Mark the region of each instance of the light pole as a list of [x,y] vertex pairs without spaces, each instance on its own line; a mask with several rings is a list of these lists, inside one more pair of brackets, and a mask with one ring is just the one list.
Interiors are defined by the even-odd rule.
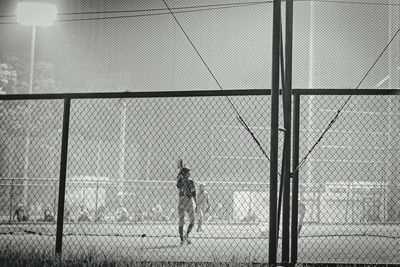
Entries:
[[[30,94],[34,93],[33,92],[34,60],[36,36],[36,26],[49,26],[53,25],[57,15],[57,7],[53,4],[38,2],[19,2],[16,9],[17,17],[17,21],[22,25],[32,26],[31,52],[30,59],[29,93]],[[28,100],[28,120],[26,137],[25,142],[24,162],[23,185],[23,202],[25,206],[27,203],[27,192],[28,186],[27,182],[28,176],[29,158],[30,138],[31,104]]]
[[53,4],[37,2],[19,2],[17,6],[17,19],[19,24],[24,25],[32,26],[31,52],[30,61],[30,68],[29,89],[29,93],[32,94],[33,90],[33,84],[34,62],[34,57],[36,37],[36,26],[49,26],[53,25],[57,15],[57,7]]

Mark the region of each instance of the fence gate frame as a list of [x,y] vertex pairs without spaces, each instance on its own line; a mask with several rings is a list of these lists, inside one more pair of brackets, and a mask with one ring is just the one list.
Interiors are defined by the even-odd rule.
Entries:
[[292,188],[291,211],[293,215],[291,225],[291,259],[290,264],[294,265],[297,263],[298,253],[298,235],[297,231],[298,223],[298,208],[299,186],[299,171],[297,166],[299,166],[300,126],[300,112],[301,104],[300,97],[305,95],[312,96],[320,96],[324,95],[331,96],[365,96],[369,95],[400,96],[400,89],[292,89],[293,107],[293,125],[292,168]]
[[[259,89],[255,90],[193,91],[174,91],[152,92],[95,93],[46,94],[36,94],[0,95],[0,100],[40,100],[61,99],[64,101],[63,108],[63,120],[60,169],[59,176],[59,185],[58,206],[56,236],[56,246],[55,251],[56,255],[62,255],[62,244],[64,220],[64,212],[66,181],[66,176],[68,152],[68,143],[70,118],[71,100],[76,99],[98,99],[105,98],[109,99],[116,98],[148,98],[201,97],[224,96],[264,96],[271,97],[272,90],[266,89]],[[299,171],[297,167],[299,163],[300,118],[301,96],[321,96],[325,95],[350,96],[354,95],[361,96],[373,95],[391,96],[400,96],[400,89],[291,89],[291,95],[293,106],[292,122],[293,126],[292,135],[292,162],[290,177],[292,179],[291,188],[290,210],[292,211],[290,232],[283,232],[286,236],[281,237],[290,240],[290,261],[280,263],[285,264],[293,265],[297,263],[298,249],[298,208],[299,186]],[[280,220],[277,220],[277,214],[271,214],[270,222],[273,221],[279,226]],[[278,248],[278,242],[276,242],[276,248],[276,252]],[[279,93],[284,94],[281,90]]]

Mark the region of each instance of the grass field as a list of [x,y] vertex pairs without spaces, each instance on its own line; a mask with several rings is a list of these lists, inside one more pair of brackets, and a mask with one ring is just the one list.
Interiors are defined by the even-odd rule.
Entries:
[[[83,223],[79,224],[66,224],[64,228],[63,247],[63,256],[69,258],[85,253],[93,253],[101,257],[122,258],[140,262],[145,261],[170,262],[268,262],[268,236],[261,236],[261,230],[265,230],[265,226],[257,225],[227,225],[215,224],[205,225],[202,233],[193,233],[193,244],[180,246],[176,226],[172,224],[100,224]],[[305,225],[299,239],[299,246],[298,261],[311,263],[316,262],[343,263],[400,264],[400,225]],[[10,251],[24,253],[29,253],[33,251],[54,252],[56,226],[52,224],[14,224],[12,225],[1,225],[0,246],[1,251]]]

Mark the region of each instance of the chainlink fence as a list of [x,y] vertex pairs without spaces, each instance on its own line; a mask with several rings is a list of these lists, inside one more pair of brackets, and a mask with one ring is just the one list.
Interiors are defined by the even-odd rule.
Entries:
[[[46,100],[41,98],[36,100],[1,100],[0,107],[0,127],[1,131],[0,144],[0,165],[1,189],[0,214],[2,249],[9,248],[48,250],[55,241],[55,219],[58,203],[58,193],[60,166],[60,150],[62,126],[63,100],[59,99]],[[36,238],[41,234],[42,238]]]
[[[176,93],[128,94],[66,95],[71,98],[62,245],[62,254],[71,255],[93,251],[101,255],[116,255],[138,260],[211,262],[215,261],[268,262],[269,188],[269,159],[262,153],[261,148],[269,154],[270,118],[270,99],[268,91],[224,91],[211,93],[194,91],[183,94]],[[300,124],[299,217],[298,262],[313,263],[399,263],[400,216],[399,185],[399,127],[400,101],[393,91],[359,90],[357,95],[348,96],[342,89],[326,95],[319,90],[294,90],[295,94],[300,95]],[[2,249],[55,251],[64,103],[63,96],[53,96],[48,99],[20,100],[11,96],[1,97],[1,165],[0,237]],[[198,230],[198,219],[191,234],[192,244],[181,246],[178,229],[178,190],[176,186],[179,158],[189,167],[197,189],[203,183],[211,203],[204,211],[202,227]],[[244,120],[250,131],[238,120],[239,116]],[[323,138],[311,149],[323,133]],[[280,135],[280,149],[284,135]],[[189,223],[186,216],[185,230]]]
[[[83,251],[95,250],[106,255],[118,253],[140,260],[207,261],[249,260],[266,261],[267,235],[262,233],[268,226],[268,182],[269,162],[251,136],[237,118],[236,110],[249,127],[252,133],[267,151],[269,136],[269,98],[263,95],[209,96],[199,96],[194,93],[191,97],[115,98],[75,98],[71,100],[64,219],[63,253],[76,254]],[[55,246],[63,104],[62,100],[4,100],[1,105],[4,111],[1,140],[2,144],[2,237],[7,245],[14,249],[54,250]],[[179,245],[178,218],[177,210],[178,200],[177,180],[179,158],[192,169],[192,175],[197,187],[203,182],[211,204],[204,210],[203,227],[198,233],[197,221],[193,233],[194,250],[185,254],[173,250]],[[22,169],[26,161],[28,170]],[[15,242],[17,236],[23,243]]]
[[[302,166],[299,173],[299,200],[305,207],[304,225],[299,236],[298,247],[299,262],[370,263],[399,263],[400,213],[400,201],[399,197],[400,183],[399,121],[400,102],[398,95],[380,95],[378,90],[375,95],[304,95],[300,97],[300,158],[304,157],[332,122],[332,125],[312,152]],[[338,113],[337,119],[333,120]]]

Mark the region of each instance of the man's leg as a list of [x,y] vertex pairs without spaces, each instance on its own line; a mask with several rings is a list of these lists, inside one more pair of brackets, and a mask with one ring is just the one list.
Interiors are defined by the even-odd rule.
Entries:
[[190,222],[187,231],[186,236],[186,240],[188,244],[191,244],[191,242],[189,238],[189,235],[195,223],[195,216],[194,205],[194,201],[195,200],[191,199],[188,201],[187,210]]
[[194,219],[193,221],[190,221],[189,225],[187,230],[186,237],[188,237],[195,223]]
[[178,208],[178,212],[179,220],[178,224],[179,228],[179,232],[181,243],[182,246],[184,242],[183,230],[184,224],[185,210],[181,198],[179,201]]
[[183,232],[183,226],[179,225],[179,233],[181,242],[181,246],[182,245],[184,241]]

